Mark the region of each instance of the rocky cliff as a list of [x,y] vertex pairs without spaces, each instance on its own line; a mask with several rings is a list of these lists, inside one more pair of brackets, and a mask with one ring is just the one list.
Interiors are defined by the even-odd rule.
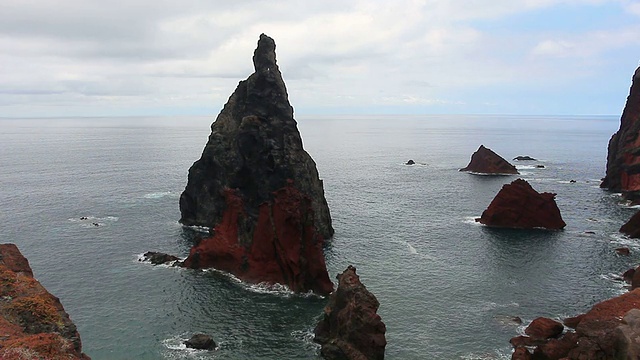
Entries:
[[379,360],[384,359],[386,340],[385,336],[386,328],[377,312],[379,303],[375,296],[367,290],[365,286],[361,283],[355,267],[349,266],[343,273],[338,275],[339,284],[337,290],[331,295],[329,303],[325,308],[323,317],[314,330],[315,336],[314,341],[322,345],[321,354],[325,359],[334,360]]
[[322,250],[323,241],[331,237],[334,233],[322,183],[319,178],[315,163],[304,149],[282,77],[277,65],[274,40],[262,33],[253,57],[255,72],[239,84],[211,127],[212,132],[201,156],[189,170],[188,183],[180,198],[181,224],[214,227],[211,238],[206,239],[192,249],[183,265],[195,268],[212,267],[231,272],[243,279],[256,282],[282,283],[297,291],[313,290],[325,294],[331,291],[332,285],[327,273]]
[[551,193],[539,193],[531,187],[529,183],[522,179],[516,179],[512,183],[504,185],[493,200],[488,207],[476,221],[488,226],[497,227],[533,229],[531,228],[563,229],[566,225],[561,216],[560,211],[555,201],[555,194]]
[[622,192],[627,199],[632,201],[640,200],[640,68],[637,68],[633,77],[629,95],[624,109],[622,114],[620,128],[611,138],[609,142],[606,171],[606,175],[603,180],[600,186],[618,192]]
[[620,232],[625,234],[632,238],[640,238],[640,212],[638,212],[632,216],[619,230]]
[[490,149],[480,145],[477,151],[473,153],[470,162],[466,167],[459,170],[460,171],[465,171],[473,173],[491,175],[502,175],[519,174],[516,168],[503,158]]
[[64,309],[58,298],[50,294],[34,277],[28,262],[14,244],[0,244],[0,359],[41,359],[54,360],[91,359],[83,353],[80,337],[75,326]]

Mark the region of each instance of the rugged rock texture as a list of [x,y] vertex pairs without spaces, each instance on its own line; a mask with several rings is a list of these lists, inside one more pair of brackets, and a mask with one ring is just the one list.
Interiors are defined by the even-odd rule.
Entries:
[[629,221],[622,226],[619,230],[622,233],[632,238],[640,238],[640,212],[637,212],[636,214],[631,217]]
[[540,317],[532,321],[532,322],[525,330],[525,334],[526,334],[533,339],[538,340],[544,340],[557,337],[562,333],[564,328],[563,324],[554,320],[548,318]]
[[640,289],[636,289],[630,292],[594,305],[591,310],[582,315],[567,319],[565,323],[576,329],[573,331],[567,331],[561,337],[547,339],[541,344],[528,343],[521,335],[511,340],[516,350],[512,355],[512,359],[526,359],[528,355],[523,352],[524,346],[534,346],[532,358],[553,360],[562,359],[636,359],[640,343],[638,335],[640,328],[640,296]]
[[330,238],[334,232],[323,188],[314,161],[304,149],[282,77],[276,62],[275,41],[262,33],[253,57],[255,71],[248,79],[241,81],[211,127],[212,131],[201,158],[190,167],[187,185],[180,198],[181,224],[214,227],[213,237],[204,240],[192,249],[183,265],[194,268],[212,267],[230,272],[247,281],[285,284],[295,291],[314,291],[327,295],[333,288],[327,273],[322,248],[324,240]]
[[334,360],[359,360],[384,359],[386,340],[385,336],[386,328],[377,312],[379,304],[375,296],[367,290],[365,286],[361,283],[355,267],[349,266],[343,273],[338,275],[339,284],[337,289],[331,296],[328,304],[325,308],[323,317],[314,330],[315,336],[314,341],[322,345],[321,354],[325,359]]
[[215,349],[216,345],[215,341],[209,335],[203,334],[195,334],[188,340],[183,343],[187,346],[185,347],[204,350],[211,350]]
[[472,154],[471,160],[467,167],[460,169],[460,171],[466,171],[479,174],[504,175],[519,174],[516,168],[500,156],[491,150],[481,145],[476,152]]
[[626,199],[634,201],[640,200],[640,81],[640,67],[635,72],[633,77],[629,95],[624,109],[622,114],[620,128],[609,140],[607,161],[606,174],[600,186],[618,192],[622,192]]
[[536,161],[536,159],[532,157],[528,156],[518,156],[514,158],[513,159],[513,160],[518,161]]
[[180,260],[178,257],[164,253],[159,252],[149,251],[142,255],[142,258],[138,261],[148,261],[154,265],[158,265],[170,263],[175,262]]
[[567,225],[562,219],[559,209],[555,201],[555,194],[551,193],[539,193],[532,188],[529,183],[522,179],[518,179],[510,183],[503,186],[489,206],[476,221],[491,227],[520,228],[533,229],[531,228],[561,229]]
[[64,309],[58,298],[50,294],[34,277],[28,262],[14,244],[0,244],[0,359],[43,359],[52,360],[91,359],[82,353],[82,349],[80,337],[75,326]]

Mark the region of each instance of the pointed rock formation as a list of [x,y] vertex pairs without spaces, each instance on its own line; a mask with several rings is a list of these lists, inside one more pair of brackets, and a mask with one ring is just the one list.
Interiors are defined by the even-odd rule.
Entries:
[[629,95],[621,117],[621,122],[619,130],[609,140],[606,173],[601,184],[601,188],[607,188],[612,191],[622,192],[625,198],[632,201],[640,200],[640,66],[635,72],[633,77]]
[[247,281],[285,284],[295,291],[314,291],[327,295],[334,287],[327,274],[322,248],[324,240],[333,236],[330,214],[315,162],[304,149],[282,77],[276,62],[275,41],[262,33],[253,57],[255,72],[240,83],[211,127],[212,132],[201,156],[190,168],[187,185],[180,198],[181,224],[214,227],[213,235],[193,248],[184,263],[185,267],[200,268],[212,267],[230,272]]
[[465,171],[478,174],[491,175],[504,175],[519,174],[516,168],[490,149],[480,145],[477,151],[472,154],[471,160],[467,167],[461,169],[458,171]]
[[34,277],[28,262],[14,244],[0,244],[0,300],[0,351],[0,359],[76,359],[91,360],[83,353],[80,337],[75,326],[64,309],[58,298],[49,293]]
[[384,359],[386,340],[385,336],[386,328],[377,312],[379,303],[374,295],[368,291],[360,281],[355,267],[349,266],[343,273],[338,275],[339,284],[337,289],[331,296],[328,304],[325,308],[323,318],[316,327],[314,341],[322,345],[321,354],[325,359],[334,360],[379,360]]
[[556,194],[550,193],[539,193],[533,189],[529,183],[522,179],[518,179],[510,183],[503,186],[489,206],[476,221],[486,225],[494,227],[515,228],[531,229],[535,228],[556,229],[561,229],[567,225],[562,219],[559,209],[554,199]]

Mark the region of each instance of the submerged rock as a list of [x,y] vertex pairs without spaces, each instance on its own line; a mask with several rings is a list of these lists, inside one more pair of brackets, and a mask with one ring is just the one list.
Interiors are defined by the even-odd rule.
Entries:
[[180,260],[179,258],[173,255],[165,254],[165,253],[149,251],[143,254],[141,261],[148,261],[154,265],[158,265],[173,262]]
[[640,200],[640,66],[635,72],[633,77],[629,95],[621,117],[620,126],[619,130],[612,136],[609,142],[606,170],[606,174],[600,186],[616,192],[622,192],[624,197],[628,200]]
[[632,238],[640,238],[640,210],[630,218],[619,230],[622,233]]
[[481,145],[476,152],[473,153],[470,162],[466,167],[459,170],[460,171],[464,171],[481,174],[498,175],[504,175],[519,174],[516,168],[500,156],[491,150]]
[[0,359],[82,359],[86,360],[91,359],[82,352],[81,340],[76,327],[67,314],[58,298],[49,293],[34,277],[28,262],[14,244],[0,244],[0,250],[0,321]]
[[253,282],[282,283],[292,290],[304,292],[312,290],[321,294],[328,294],[334,289],[327,272],[322,247],[325,240],[330,238],[334,233],[322,183],[318,175],[315,162],[304,149],[282,77],[276,62],[275,41],[262,33],[253,57],[255,72],[240,83],[211,127],[212,131],[201,157],[190,167],[187,185],[180,198],[181,224],[213,227],[213,235],[192,248],[183,266],[194,268],[212,267],[232,273],[242,279]]
[[518,156],[514,158],[513,159],[513,160],[518,161],[536,161],[536,159],[532,157],[528,156]]
[[559,209],[554,199],[556,194],[550,193],[539,193],[533,189],[529,183],[522,179],[516,179],[512,183],[504,185],[490,204],[489,206],[476,221],[486,225],[494,227],[515,228],[531,229],[535,228],[556,229],[561,229],[567,225],[562,219]]
[[216,348],[216,344],[212,337],[208,335],[204,334],[195,334],[188,340],[184,341],[184,344],[189,348],[204,350],[213,350]]
[[368,291],[360,281],[355,267],[350,266],[342,273],[337,276],[339,283],[337,290],[330,297],[329,304],[325,307],[323,317],[314,330],[315,335],[314,341],[322,345],[321,354],[325,359],[336,360],[359,360],[384,359],[386,340],[385,336],[386,328],[377,312],[379,303],[374,295]]

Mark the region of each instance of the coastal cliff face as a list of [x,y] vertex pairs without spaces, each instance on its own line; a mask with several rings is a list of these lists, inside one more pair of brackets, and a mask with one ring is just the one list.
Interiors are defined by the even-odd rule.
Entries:
[[295,291],[313,290],[327,295],[333,287],[326,270],[322,248],[324,241],[334,234],[322,182],[319,178],[315,163],[304,149],[282,77],[277,65],[274,40],[262,33],[253,57],[255,72],[240,83],[211,127],[212,132],[201,156],[190,168],[187,185],[180,198],[181,224],[213,227],[212,236],[194,247],[183,265],[194,268],[212,267],[230,272],[247,281],[285,284]]
[[473,153],[470,162],[466,167],[459,170],[460,171],[465,171],[479,174],[494,175],[502,175],[519,174],[516,168],[503,158],[490,149],[480,145],[477,151]]
[[379,303],[375,296],[367,290],[365,286],[361,283],[355,267],[349,266],[343,273],[338,275],[339,284],[337,290],[331,295],[329,303],[325,308],[323,317],[314,330],[315,336],[314,341],[322,345],[321,354],[325,359],[334,360],[383,360],[386,344],[385,332],[387,328],[377,313]]
[[32,359],[67,360],[78,359],[91,360],[83,353],[80,337],[75,326],[64,309],[58,298],[50,294],[34,277],[28,262],[14,244],[0,244],[0,335],[0,359]]
[[640,67],[635,72],[633,77],[629,95],[624,109],[622,114],[620,128],[611,138],[609,142],[606,171],[606,175],[601,183],[601,187],[606,188],[612,191],[622,192],[626,199],[634,201],[640,200]]
[[518,228],[527,229],[539,228],[552,229],[563,229],[566,225],[561,216],[560,211],[555,201],[555,194],[551,193],[539,193],[531,187],[529,183],[522,179],[516,179],[512,183],[504,185],[493,200],[488,207],[476,221],[491,227]]

